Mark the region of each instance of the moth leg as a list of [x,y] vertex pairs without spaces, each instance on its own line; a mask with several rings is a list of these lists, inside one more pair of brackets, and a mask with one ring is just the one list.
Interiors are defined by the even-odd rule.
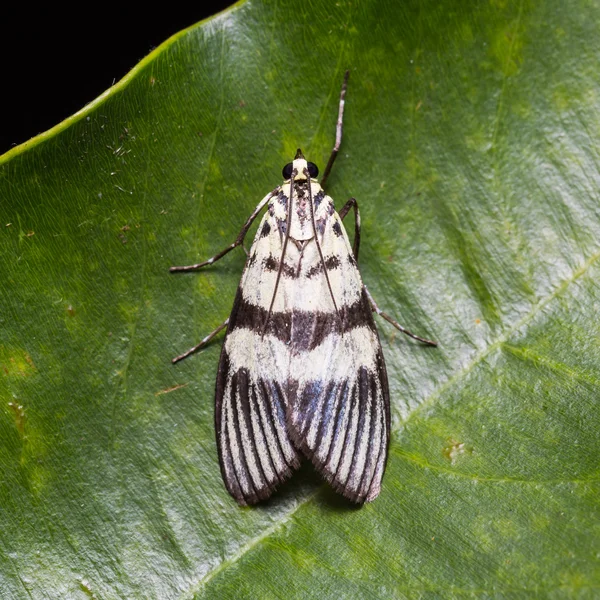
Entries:
[[169,268],[170,272],[184,272],[195,271],[212,264],[237,247],[243,244],[245,236],[256,218],[270,199],[278,193],[280,188],[278,187],[267,195],[258,205],[249,217],[239,233],[235,241],[220,252],[207,260],[193,265],[183,266],[175,266]]
[[424,338],[414,334],[402,326],[395,320],[380,309],[369,292],[368,288],[364,284],[364,289],[372,307],[372,310],[384,319],[390,323],[396,328],[403,333],[410,337],[430,346],[438,346],[437,342]]
[[205,346],[222,330],[227,326],[229,322],[229,317],[226,320],[207,336],[201,340],[201,342],[184,353],[172,359],[172,363],[174,364],[188,357],[201,349]]
[[346,204],[342,208],[339,212],[340,219],[343,220],[346,216],[352,207],[354,209],[355,231],[353,245],[353,250],[354,258],[358,261],[358,256],[360,241],[360,235],[361,225],[360,214],[358,204],[355,198],[350,198]]
[[348,69],[345,73],[340,95],[338,118],[336,125],[336,138],[335,143],[320,182],[323,188],[336,158],[341,144],[342,136],[343,114],[344,112],[345,98],[348,80],[350,72]]

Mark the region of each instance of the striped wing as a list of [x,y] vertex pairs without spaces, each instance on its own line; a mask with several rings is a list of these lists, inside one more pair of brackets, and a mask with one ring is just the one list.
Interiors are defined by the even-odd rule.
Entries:
[[[307,456],[335,489],[356,502],[371,501],[378,495],[387,457],[389,434],[389,395],[385,365],[370,306],[345,231],[329,197],[315,193],[316,218],[331,291],[314,239],[302,229],[301,222],[292,220],[290,241],[282,266],[280,261],[285,233],[287,196],[281,191],[269,204],[269,209],[259,226],[242,278],[231,315],[219,366],[216,388],[216,431],[222,475],[228,490],[240,504],[251,504],[268,497],[299,466],[301,453]],[[281,275],[268,323],[267,319],[279,271]]]
[[[357,503],[373,500],[379,493],[387,456],[390,422],[389,393],[385,364],[369,301],[366,295],[346,234],[338,216],[335,212],[323,225],[322,250],[331,288],[330,292],[315,245],[306,247],[303,257],[304,267],[297,278],[295,308],[292,312],[291,343],[292,352],[290,373],[295,382],[290,389],[288,421],[288,431],[294,443],[313,463],[317,469],[336,490]],[[337,314],[333,305],[332,294],[336,301]]]
[[223,479],[230,494],[242,505],[253,504],[270,496],[277,486],[290,476],[300,463],[298,452],[290,441],[286,426],[287,400],[286,386],[289,363],[289,347],[274,332],[281,321],[272,321],[266,333],[261,335],[267,312],[263,305],[272,297],[274,282],[271,271],[263,266],[267,256],[281,254],[281,239],[276,230],[276,221],[268,212],[260,225],[248,259],[232,311],[219,365],[216,386],[215,420],[219,458]]

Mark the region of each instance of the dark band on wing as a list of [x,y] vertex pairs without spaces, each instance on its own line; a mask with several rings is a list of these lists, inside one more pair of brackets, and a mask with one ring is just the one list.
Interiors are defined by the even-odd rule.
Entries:
[[[263,266],[266,272],[278,272],[280,265],[280,260],[270,255],[263,259]],[[282,277],[294,279],[298,278],[298,273],[296,269],[292,266],[286,263],[284,263],[282,271]]]
[[260,237],[262,238],[266,237],[270,234],[271,228],[269,223],[266,219],[261,230]]
[[[340,268],[341,264],[339,258],[335,255],[331,255],[325,258],[325,264],[327,271],[331,271]],[[305,277],[309,279],[323,272],[323,265],[319,262],[311,267],[306,274]]]
[[322,201],[325,196],[325,193],[321,188],[313,198],[313,200],[315,211],[318,209]]
[[[371,308],[365,293],[364,289],[361,298],[351,305],[338,307],[339,319],[337,313],[316,311],[272,312],[269,319],[265,333],[273,336],[286,344],[291,343],[292,349],[297,352],[313,350],[321,344],[327,336],[333,333],[346,333],[357,327],[367,327],[373,331],[376,331]],[[258,333],[262,333],[268,310],[247,302],[243,297],[239,289],[235,303],[236,310],[234,319],[230,319],[229,331],[239,328],[246,328]]]
[[[305,278],[310,279],[323,272],[323,264],[319,262],[311,267],[306,273],[302,273],[298,268],[284,262],[282,273],[282,277],[292,279]],[[266,272],[278,272],[280,267],[280,263],[279,259],[270,254],[270,255],[262,259],[262,264]],[[337,255],[331,255],[325,258],[325,264],[328,272],[340,268],[342,263]],[[352,266],[357,266],[355,261]]]

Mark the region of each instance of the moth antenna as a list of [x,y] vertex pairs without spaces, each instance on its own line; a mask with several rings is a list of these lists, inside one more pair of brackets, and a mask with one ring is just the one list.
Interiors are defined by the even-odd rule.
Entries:
[[293,170],[290,179],[290,192],[286,225],[286,232],[283,244],[277,276],[273,293],[270,305],[262,330],[261,337],[265,334],[267,326],[271,316],[280,280],[282,273],[287,246],[290,235],[291,221],[293,206],[293,185],[294,179],[297,174],[297,170]]
[[338,153],[342,139],[343,119],[345,102],[345,98],[350,71],[346,70],[341,90],[339,103],[338,116],[336,124],[336,140],[325,169],[321,179],[321,186],[324,187]]
[[318,239],[313,203],[310,173],[309,175],[308,169],[304,169],[304,173],[307,178],[310,211],[311,213],[311,221],[316,244],[330,294],[336,313],[342,325],[342,320],[339,312],[337,306],[329,278],[320,243]]

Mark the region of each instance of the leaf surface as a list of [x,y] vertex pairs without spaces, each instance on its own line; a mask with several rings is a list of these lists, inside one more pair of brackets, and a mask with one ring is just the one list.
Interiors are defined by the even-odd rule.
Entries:
[[[168,40],[104,96],[65,123],[0,158],[0,596],[4,598],[448,598],[595,597],[599,594],[600,365],[600,171],[600,6],[587,0],[437,2],[249,0]],[[245,259],[241,250],[199,274],[171,276],[167,267],[205,259],[230,243],[258,201],[275,186],[297,147],[323,168],[333,141],[339,89],[345,68],[351,68],[343,146],[327,186],[338,207],[354,195],[362,210],[361,272],[378,304],[415,332],[439,340],[439,349],[424,348],[379,322],[390,380],[394,432],[381,497],[358,510],[345,503],[307,465],[265,505],[241,510],[225,492],[218,465],[213,426],[213,393],[220,341],[175,367],[169,360],[197,342],[227,317]]]

